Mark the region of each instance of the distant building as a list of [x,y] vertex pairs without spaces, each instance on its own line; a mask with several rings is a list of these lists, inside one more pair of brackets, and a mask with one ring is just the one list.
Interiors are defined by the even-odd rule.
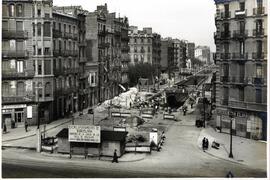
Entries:
[[174,64],[175,68],[174,69],[175,71],[179,71],[180,68],[185,68],[186,64],[187,56],[187,51],[186,53],[187,47],[187,41],[184,40],[174,39],[173,40],[174,54],[173,56],[174,60]]
[[174,56],[173,52],[174,54],[173,42],[171,38],[164,38],[166,39],[161,39],[161,60],[160,64],[161,66],[161,70],[164,74],[165,71],[170,71],[171,68],[174,67],[175,63],[174,65]]
[[[232,128],[233,134],[238,136],[255,139],[261,139],[266,140],[267,136],[267,53],[269,49],[267,46],[267,8],[268,1],[264,0],[247,0],[243,1],[229,0],[215,0],[216,6],[216,13],[215,22],[217,30],[215,34],[216,52],[216,65],[219,66],[220,71],[217,71],[215,84],[216,86],[216,126],[220,128],[221,132],[230,133],[230,122],[232,119]],[[230,112],[233,116],[229,116]]]
[[143,28],[143,30],[138,30],[138,27],[134,26],[131,26],[129,32],[129,36],[130,40],[129,41],[130,51],[129,56],[130,54],[131,63],[133,64],[141,62],[144,63],[148,63],[153,65],[157,67],[157,71],[161,72],[160,71],[161,51],[161,37],[159,34],[155,33],[152,32],[152,28]]
[[209,64],[210,64],[210,57],[211,53],[210,52],[210,48],[207,46],[197,46],[195,49],[195,58],[199,59],[202,62],[206,64],[206,63]]
[[191,61],[194,59],[195,55],[195,43],[189,42],[188,42],[186,46],[187,58],[190,59],[191,59]]

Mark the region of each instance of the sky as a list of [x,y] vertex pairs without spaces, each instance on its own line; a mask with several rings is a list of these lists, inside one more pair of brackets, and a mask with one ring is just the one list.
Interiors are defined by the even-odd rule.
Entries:
[[115,12],[121,16],[127,16],[129,20],[129,24],[136,26],[140,29],[144,27],[152,27],[154,32],[161,34],[162,37],[169,37],[188,40],[188,41],[193,42],[197,45],[203,45],[210,46],[211,51],[215,52],[215,46],[213,36],[214,31],[215,33],[215,21],[214,23],[215,7],[214,0],[74,0],[53,0],[55,6],[81,5],[85,9],[91,12],[95,10],[97,5],[104,5],[106,2],[110,13],[111,12]]

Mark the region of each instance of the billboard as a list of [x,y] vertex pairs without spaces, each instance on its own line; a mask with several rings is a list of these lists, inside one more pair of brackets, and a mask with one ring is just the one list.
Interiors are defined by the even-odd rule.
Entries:
[[101,139],[100,141],[101,133],[100,134],[101,129],[100,126],[81,125],[69,125],[69,133],[68,137],[70,142],[85,142],[96,143],[100,143]]
[[149,141],[151,144],[152,140],[157,146],[158,144],[158,133],[156,132],[150,132],[149,135]]

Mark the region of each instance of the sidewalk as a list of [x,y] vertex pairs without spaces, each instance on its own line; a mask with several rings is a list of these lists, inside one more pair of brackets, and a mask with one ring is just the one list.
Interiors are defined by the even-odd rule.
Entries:
[[[224,159],[230,161],[243,164],[260,169],[266,170],[267,161],[266,154],[266,149],[267,144],[264,142],[257,141],[240,137],[236,136],[233,136],[232,146],[232,150],[234,158],[233,159],[228,157],[230,150],[230,135],[228,134],[216,132],[213,128],[209,127],[208,128],[202,129],[202,130],[199,137],[197,142],[198,148],[202,149],[202,140],[204,137],[208,138],[209,142],[209,149],[205,151],[205,152],[218,158]],[[219,149],[215,149],[211,147],[213,141],[220,143],[220,147]]]

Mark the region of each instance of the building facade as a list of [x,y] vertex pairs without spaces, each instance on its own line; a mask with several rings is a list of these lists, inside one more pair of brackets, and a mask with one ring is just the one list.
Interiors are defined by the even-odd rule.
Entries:
[[[216,126],[220,128],[221,132],[230,133],[230,122],[232,119],[232,124],[233,134],[244,137],[255,139],[262,139],[266,140],[267,134],[267,60],[267,0],[248,0],[244,1],[240,0],[215,0],[216,6],[216,14],[215,21],[217,30],[215,34],[216,52],[217,52],[215,61],[219,68],[219,70],[216,75],[216,105],[217,109],[216,122]],[[233,118],[229,117],[229,113],[231,113]]]
[[53,87],[54,80],[53,69],[53,62],[52,43],[53,39],[52,32],[52,0],[36,1],[3,1],[3,8],[2,13],[3,17],[2,21],[3,25],[2,28],[3,32],[2,45],[2,58],[3,62],[2,71],[2,121],[8,125],[13,121],[19,126],[27,120],[29,124],[35,124],[38,118],[43,123],[52,121],[53,117],[53,102],[54,98]]
[[159,34],[155,33],[152,32],[152,28],[143,28],[143,30],[138,30],[138,27],[134,26],[131,26],[129,32],[129,45],[130,49],[129,53],[131,61],[132,64],[139,63],[139,62],[144,63],[148,63],[153,65],[156,66],[158,72],[160,72],[161,51],[161,37]]
[[206,46],[197,46],[195,49],[195,58],[199,59],[202,62],[206,64],[206,63],[209,64],[210,64],[210,57],[211,53],[210,51],[210,47]]

